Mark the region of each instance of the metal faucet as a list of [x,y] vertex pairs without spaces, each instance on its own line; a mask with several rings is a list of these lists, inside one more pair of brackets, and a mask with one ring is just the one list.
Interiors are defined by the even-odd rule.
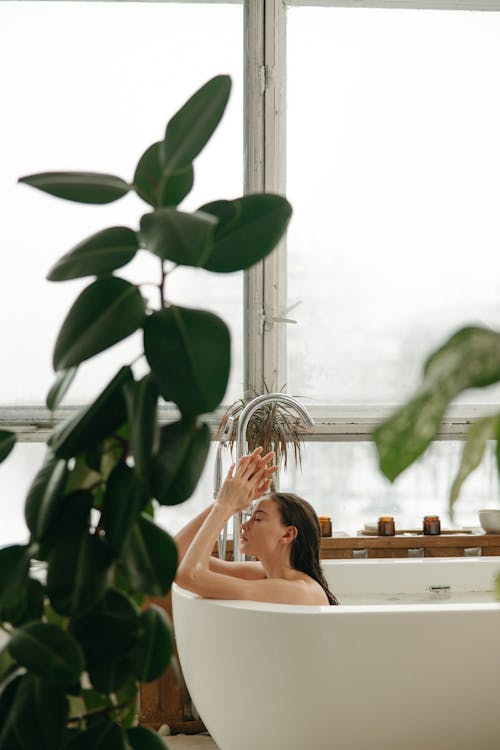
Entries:
[[[255,411],[265,404],[270,403],[283,403],[293,408],[299,415],[307,426],[311,427],[315,424],[309,413],[299,401],[289,395],[281,393],[271,393],[258,396],[248,403],[241,413],[238,422],[236,447],[237,463],[242,456],[245,448],[246,440],[246,434],[249,422]],[[242,513],[236,513],[233,517],[233,558],[235,562],[246,558],[240,553],[239,546],[239,540],[241,531]],[[226,539],[227,537],[227,526],[226,528]]]
[[[219,441],[217,447],[215,464],[214,469],[213,494],[213,499],[216,500],[222,481],[222,449],[227,447],[228,442],[232,435],[235,416],[240,407],[237,403],[229,414]],[[220,533],[218,539],[218,553],[219,559],[225,560],[226,556],[227,538],[227,524]]]

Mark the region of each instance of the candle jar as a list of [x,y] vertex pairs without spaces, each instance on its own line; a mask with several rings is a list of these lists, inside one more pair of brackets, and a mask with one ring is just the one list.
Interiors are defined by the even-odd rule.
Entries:
[[331,518],[326,516],[319,516],[319,520],[321,531],[321,537],[332,537],[332,525]]
[[395,535],[395,527],[394,518],[390,516],[381,516],[378,520],[378,536],[391,536]]
[[434,515],[432,516],[425,516],[423,520],[423,535],[439,535],[441,532],[441,528],[439,516]]

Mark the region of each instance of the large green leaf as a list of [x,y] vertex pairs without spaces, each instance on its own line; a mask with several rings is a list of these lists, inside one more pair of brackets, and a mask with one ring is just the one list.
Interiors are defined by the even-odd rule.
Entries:
[[28,492],[25,505],[25,519],[33,540],[40,541],[44,537],[54,520],[59,516],[63,502],[64,491],[68,475],[68,470],[65,462],[50,454],[42,467],[35,476]]
[[16,442],[16,434],[9,431],[0,430],[0,463],[5,460],[12,450]]
[[82,644],[91,681],[95,688],[104,693],[114,692],[121,688],[133,678],[132,656],[138,643],[140,635],[140,618],[135,608],[125,594],[113,589],[108,589],[105,595],[90,614],[74,621],[71,626],[71,631]]
[[13,725],[15,734],[24,750],[59,750],[63,745],[66,723],[69,711],[68,701],[61,687],[48,683],[33,675],[27,674],[21,681],[13,709]]
[[144,512],[132,529],[127,540],[122,556],[122,561],[131,589],[145,593],[151,596],[163,596],[168,592],[174,579],[177,567],[177,547],[170,535],[155,524]]
[[139,381],[128,384],[124,389],[127,408],[129,428],[129,441],[130,449],[134,458],[135,470],[138,476],[143,480],[147,479],[149,463],[152,455],[159,449],[159,429],[157,415],[157,406],[159,394],[158,387],[150,372]]
[[8,644],[9,651],[14,659],[31,672],[55,684],[69,685],[79,680],[84,667],[83,653],[78,643],[72,635],[55,624],[46,623],[39,621],[32,621],[15,630]]
[[248,268],[269,254],[284,234],[292,213],[292,207],[285,198],[272,194],[256,194],[244,196],[233,201],[218,201],[201,206],[199,211],[212,214],[220,220],[216,228],[213,246],[208,259],[203,263],[203,267],[211,271],[226,273]]
[[64,496],[57,504],[59,511],[57,515],[53,516],[44,536],[39,545],[38,558],[44,560],[48,559],[54,547],[58,545],[61,539],[71,536],[79,535],[88,532],[91,518],[90,514],[94,499],[92,492],[87,490],[76,490]]
[[99,614],[91,615],[81,618],[73,623],[71,631],[81,644],[84,652],[87,669],[92,669],[98,666],[108,665],[112,662],[122,660],[124,656],[132,652],[139,640],[139,618],[122,617],[119,613]]
[[0,549],[0,611],[2,619],[11,620],[6,615],[24,608],[25,606],[26,588],[28,584],[29,564],[28,546],[24,545],[11,545]]
[[157,455],[152,458],[150,466],[150,474],[151,488],[154,496],[161,505],[174,505],[185,501],[192,495],[203,470],[210,445],[210,431],[208,425],[204,423],[198,425],[194,422],[183,419],[163,427],[161,431],[160,448]]
[[139,161],[135,172],[133,186],[139,196],[153,207],[168,206],[177,206],[191,190],[194,178],[193,168],[192,164],[187,165],[178,171],[168,171],[162,163],[163,142],[158,142],[151,145],[144,153]]
[[103,439],[110,435],[123,424],[126,418],[126,407],[123,389],[126,384],[133,382],[133,376],[130,367],[122,367],[93,403],[57,427],[52,433],[48,441],[51,448],[58,457],[65,458],[70,458],[90,449]]
[[24,677],[18,674],[10,677],[0,688],[0,747],[3,750],[24,750],[17,739],[14,730],[14,713],[13,709],[18,691]]
[[164,610],[152,604],[141,616],[141,636],[133,655],[134,670],[137,678],[140,682],[150,682],[158,678],[168,668],[173,652],[173,639],[170,623]]
[[172,118],[167,125],[165,139],[162,145],[161,161],[169,171],[175,171],[189,165],[205,146],[218,124],[224,112],[230,94],[231,82],[229,76],[221,75],[213,78],[200,88]]
[[112,555],[110,549],[95,535],[84,533],[63,538],[52,550],[49,556],[48,563],[47,589],[52,605],[57,612],[64,615],[81,615],[90,609],[103,595],[107,584],[107,574],[112,561]]
[[500,335],[491,330],[477,327],[468,327],[458,331],[429,358],[425,366],[423,384],[412,399],[378,427],[374,434],[381,470],[390,480],[394,479],[423,453],[437,433],[448,405],[456,396],[467,388],[482,387],[500,381]]
[[180,211],[174,208],[166,207],[144,215],[141,219],[141,238],[146,248],[164,260],[169,260],[175,263],[188,266],[203,266],[211,252],[214,232],[217,220],[214,216],[208,213],[197,212],[193,214]]
[[450,493],[449,504],[451,510],[459,495],[462,485],[467,478],[480,464],[484,454],[488,440],[494,437],[496,428],[500,422],[499,416],[482,418],[468,428],[465,442],[463,446],[460,464],[458,471],[453,483]]
[[157,733],[143,726],[137,726],[127,730],[127,738],[129,746],[133,750],[165,750],[166,748],[165,742],[162,739]]
[[20,178],[19,182],[27,184],[58,197],[77,202],[93,204],[104,204],[117,200],[129,192],[130,186],[122,179],[113,175],[87,172],[51,172],[31,175]]
[[126,227],[118,226],[99,231],[81,242],[58,260],[48,273],[47,279],[53,281],[60,281],[92,275],[100,276],[111,272],[125,265],[131,261],[139,248],[139,241],[136,232]]
[[76,367],[72,367],[66,370],[62,370],[57,374],[56,378],[47,395],[46,402],[47,408],[53,412],[60,404],[76,375],[78,368]]
[[120,278],[110,276],[97,279],[81,293],[71,308],[59,332],[54,349],[53,362],[55,370],[66,369],[90,358],[132,334],[142,325],[145,313],[145,304],[138,287]]
[[146,357],[159,384],[161,394],[167,400],[175,401],[182,413],[189,416],[213,411],[221,402],[226,389],[230,366],[230,335],[226,324],[217,316],[209,312],[181,307],[173,305],[147,317],[144,326],[144,344]]
[[140,513],[147,504],[149,497],[144,486],[138,479],[132,468],[121,462],[113,471],[109,477],[103,502],[101,522],[106,535],[106,540],[116,555],[119,555],[131,527],[137,520]]

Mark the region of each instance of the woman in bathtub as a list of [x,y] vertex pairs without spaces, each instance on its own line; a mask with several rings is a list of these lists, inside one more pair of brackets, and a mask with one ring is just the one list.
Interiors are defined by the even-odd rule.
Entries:
[[[242,599],[266,602],[313,605],[337,604],[337,600],[329,590],[319,563],[320,528],[316,513],[309,503],[295,495],[280,493],[263,496],[271,481],[270,477],[279,468],[271,465],[274,453],[263,455],[260,447],[240,459],[237,466],[231,467],[214,503],[183,528],[176,537],[180,561],[176,581],[181,587],[207,598],[230,599]],[[211,554],[219,533],[233,514],[244,509],[256,498],[261,498],[250,519],[243,524],[239,546],[242,553],[258,557],[258,562],[235,562],[220,560]]]

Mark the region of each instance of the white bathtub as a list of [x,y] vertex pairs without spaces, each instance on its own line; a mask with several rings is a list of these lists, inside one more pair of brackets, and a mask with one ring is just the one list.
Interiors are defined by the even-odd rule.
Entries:
[[[173,606],[176,638],[182,669],[195,706],[220,750],[486,750],[500,749],[500,604],[495,602],[495,577],[500,571],[500,558],[440,559],[324,561],[324,568],[331,587],[343,604],[339,607],[282,605],[202,599],[174,585]],[[441,593],[430,593],[430,586],[450,586]],[[376,598],[382,604],[359,604]],[[406,603],[410,593],[419,604]]]

